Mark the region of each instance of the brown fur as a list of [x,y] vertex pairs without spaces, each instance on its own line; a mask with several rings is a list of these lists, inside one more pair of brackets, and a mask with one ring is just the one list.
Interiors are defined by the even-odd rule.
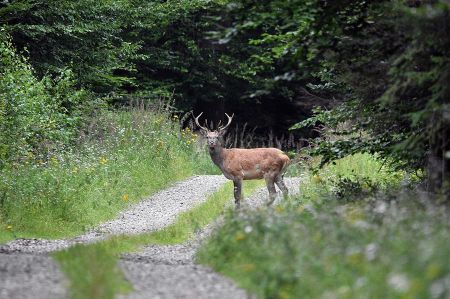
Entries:
[[233,149],[223,149],[223,171],[228,172],[232,177],[245,180],[262,179],[267,176],[274,177],[281,173],[283,173],[289,164],[289,157],[279,150],[274,148],[240,149],[237,148]]

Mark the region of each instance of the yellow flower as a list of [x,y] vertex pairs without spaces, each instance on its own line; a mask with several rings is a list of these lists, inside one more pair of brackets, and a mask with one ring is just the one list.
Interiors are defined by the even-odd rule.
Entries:
[[12,225],[8,225],[7,228],[8,230],[12,230]]
[[240,267],[243,271],[248,272],[250,272],[255,269],[255,265],[251,263],[246,263],[248,264],[241,264]]
[[429,278],[427,279],[432,280],[436,278],[440,275],[442,271],[441,266],[435,263],[429,264],[426,270],[426,278]]
[[124,201],[128,201],[129,199],[129,195],[128,194],[124,194],[122,197],[123,202]]
[[316,174],[317,175],[313,175],[312,180],[313,183],[317,184],[322,182],[323,181],[321,177],[320,176]]
[[235,238],[236,241],[240,241],[244,239],[245,239],[245,234],[241,232],[237,232],[239,233],[236,233]]
[[282,213],[284,210],[285,209],[281,206],[277,206],[276,205],[275,210],[277,213]]
[[56,164],[60,163],[59,162],[57,158],[53,156],[52,156],[50,160],[52,162],[50,163]]
[[100,159],[100,164],[104,165],[107,164],[108,160],[104,157],[100,157],[99,161]]
[[163,148],[165,144],[163,140],[158,140],[156,145],[158,150],[162,148],[162,146]]

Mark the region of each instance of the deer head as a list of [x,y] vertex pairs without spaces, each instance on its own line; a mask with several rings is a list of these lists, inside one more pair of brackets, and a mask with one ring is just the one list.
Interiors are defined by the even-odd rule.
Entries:
[[196,125],[201,129],[202,134],[206,137],[209,148],[212,149],[219,147],[221,147],[221,139],[224,135],[228,126],[230,125],[234,116],[234,113],[231,117],[226,113],[224,114],[228,117],[228,122],[225,126],[221,126],[221,121],[219,122],[216,130],[211,130],[207,128],[207,120],[205,120],[205,126],[201,126],[199,122],[199,118],[204,113],[202,112],[196,117],[194,117]]

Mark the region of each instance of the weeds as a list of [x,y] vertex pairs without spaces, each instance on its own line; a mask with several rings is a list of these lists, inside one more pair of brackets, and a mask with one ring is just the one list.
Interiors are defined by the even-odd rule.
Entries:
[[0,242],[16,237],[39,237],[54,238],[72,236],[80,233],[115,215],[120,210],[132,203],[166,186],[170,183],[196,173],[208,172],[212,164],[204,151],[200,151],[192,133],[186,134],[180,133],[177,123],[170,120],[170,114],[164,111],[152,111],[134,108],[128,111],[116,112],[104,112],[95,117],[80,138],[78,147],[65,149],[55,152],[46,160],[37,160],[31,156],[25,163],[4,168],[0,176]]

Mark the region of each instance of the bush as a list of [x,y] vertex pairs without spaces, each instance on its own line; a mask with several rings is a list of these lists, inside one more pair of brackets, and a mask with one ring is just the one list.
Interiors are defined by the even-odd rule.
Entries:
[[47,159],[48,155],[53,152],[58,151],[73,142],[83,121],[83,117],[91,110],[89,95],[82,90],[77,90],[69,70],[64,71],[55,81],[48,77],[44,77],[40,80],[36,78],[31,67],[24,58],[16,53],[11,43],[7,37],[0,35],[0,162],[0,169],[11,163],[17,163],[27,160]]

